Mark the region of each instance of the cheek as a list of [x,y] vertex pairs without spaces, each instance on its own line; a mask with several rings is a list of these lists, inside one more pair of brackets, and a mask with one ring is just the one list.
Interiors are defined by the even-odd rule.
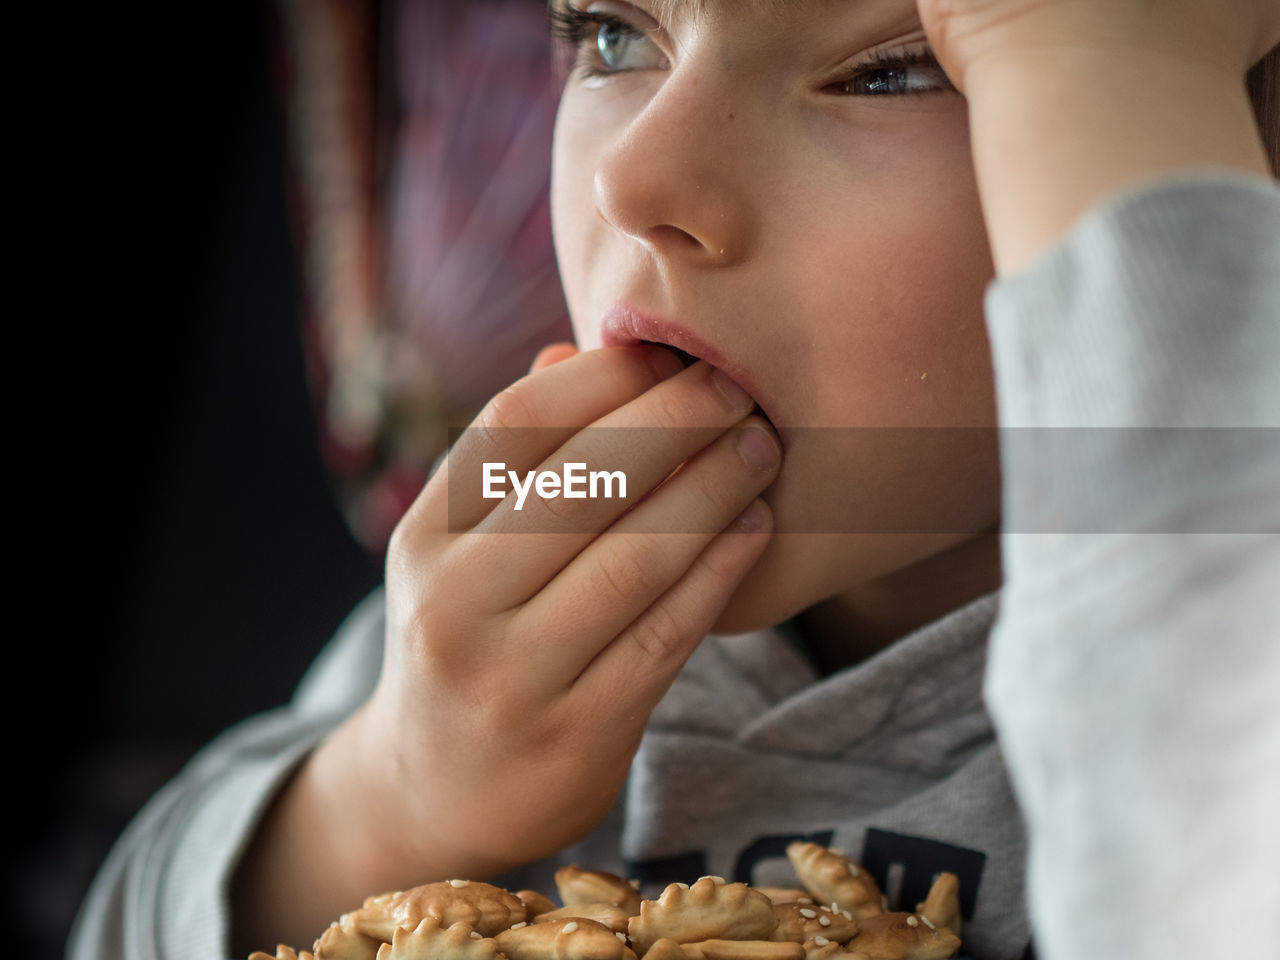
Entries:
[[586,119],[582,105],[571,90],[566,90],[557,116],[552,155],[551,198],[552,231],[557,263],[577,342],[580,348],[587,349],[599,345],[588,341],[598,335],[585,320],[589,312],[585,307],[591,266],[591,235],[595,225],[592,183],[599,153],[603,148],[600,133]]
[[967,426],[989,425],[994,419],[993,379],[982,311],[984,289],[994,273],[971,165],[963,111],[886,142],[848,145],[855,157],[843,168],[840,194],[851,199],[810,214],[809,245],[814,255],[805,266],[812,310],[825,318],[822,339],[828,349],[810,355],[809,368],[828,371],[814,400],[821,425],[893,426],[898,425]]
[[600,278],[612,275],[608,258],[617,245],[606,242],[610,228],[599,213],[595,197],[596,176],[610,150],[625,135],[632,118],[642,110],[652,92],[642,83],[614,83],[603,89],[585,88],[571,80],[563,93],[555,126],[552,154],[551,203],[553,238],[561,280],[579,348],[590,349],[599,346],[598,314],[603,305],[592,301],[593,281],[598,287]]
[[811,373],[793,395],[805,426],[794,431],[783,473],[766,495],[780,532],[726,609],[723,628],[744,629],[788,616],[831,593],[915,563],[995,523],[1000,503],[993,378],[982,310],[984,290],[993,273],[962,113],[922,127],[916,136],[844,142],[841,162],[825,166],[827,191],[805,191],[778,250],[804,250],[788,259],[789,293],[799,331],[791,338],[792,366]]

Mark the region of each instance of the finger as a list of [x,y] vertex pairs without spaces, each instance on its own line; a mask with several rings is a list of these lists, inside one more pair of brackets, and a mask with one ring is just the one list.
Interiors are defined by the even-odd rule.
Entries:
[[552,365],[574,355],[579,352],[574,344],[564,342],[547,345],[540,350],[533,361],[530,369],[531,373]]
[[679,372],[684,367],[672,351],[647,344],[574,353],[529,374],[494,397],[452,446],[439,471],[440,483],[429,484],[421,497],[424,512],[444,514],[449,531],[469,530],[500,502],[483,496],[483,463],[502,464],[501,472],[512,470],[522,476],[579,430],[646,392],[663,378]]
[[[519,558],[505,569],[501,591],[512,606],[531,598],[596,537],[668,479],[678,467],[746,418],[755,404],[751,397],[702,360],[570,438],[550,459],[538,465],[537,473],[569,478],[568,464],[580,465],[575,500],[555,492],[545,497],[524,478],[526,494],[509,496],[474,528],[478,534],[523,534],[529,538],[518,551]],[[733,474],[742,468],[738,457],[718,457],[709,462],[720,465],[723,476],[706,484],[733,491]],[[734,506],[734,513],[748,501],[746,496]],[[537,533],[553,533],[557,536],[530,536]],[[600,478],[593,497],[591,486]],[[625,482],[625,497],[619,495]]]
[[684,465],[676,475],[584,549],[518,612],[516,635],[542,631],[565,639],[540,654],[537,669],[547,672],[549,685],[577,676],[608,642],[622,633],[686,575],[704,551],[777,476],[782,451],[765,420],[753,416]]
[[738,585],[763,553],[772,535],[773,516],[765,502],[754,500],[729,530],[716,537],[696,559],[686,574],[594,659],[580,675],[575,687],[590,703],[628,715],[653,709],[695,648],[711,630]]

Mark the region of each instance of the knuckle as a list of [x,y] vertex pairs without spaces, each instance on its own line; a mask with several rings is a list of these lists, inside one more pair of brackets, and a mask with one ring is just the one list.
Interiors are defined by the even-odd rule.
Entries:
[[434,532],[430,524],[431,514],[420,496],[401,516],[393,528],[388,538],[386,552],[388,558],[404,558],[408,560],[421,559],[431,546]]
[[536,726],[530,711],[523,699],[512,695],[507,691],[486,683],[472,687],[470,710],[473,716],[484,718],[484,722],[495,730],[513,737],[518,737],[533,731]]
[[646,657],[655,661],[664,661],[682,648],[685,633],[671,611],[661,605],[647,611],[646,616],[632,627],[632,640]]
[[443,625],[439,622],[438,605],[431,603],[416,603],[403,612],[397,632],[403,648],[402,653],[411,663],[427,669],[431,673],[436,673],[441,665],[442,645],[437,642]]
[[655,412],[661,426],[694,426],[698,423],[697,405],[689,390],[681,388],[683,384],[669,383],[662,386],[666,388],[652,391],[656,408]]
[[694,567],[702,573],[702,579],[710,581],[709,588],[712,592],[729,589],[739,580],[744,571],[744,561],[741,548],[724,549],[727,544],[722,543],[713,545],[722,549],[709,549],[704,551],[695,562]]
[[[697,481],[699,496],[709,507],[707,515],[716,518],[735,515],[741,508],[737,502],[744,499],[742,495],[732,483],[717,482],[718,475],[703,475],[699,472]],[[730,451],[729,456],[737,456]]]
[[525,397],[518,383],[504,389],[494,396],[482,409],[468,429],[468,441],[477,457],[482,460],[501,459],[499,452],[506,447],[510,439],[509,431],[538,426],[538,417],[532,404]]
[[724,584],[734,580],[737,573],[737,566],[733,557],[724,555],[719,551],[707,551],[708,555],[699,557],[694,566],[701,568],[712,581],[717,584]]
[[534,406],[525,396],[518,382],[505,388],[492,398],[481,413],[480,419],[488,430],[521,427],[535,427],[540,425]]
[[415,539],[412,534],[413,523],[409,519],[412,513],[412,509],[400,518],[392,530],[388,540],[386,551],[388,564],[397,563],[402,559],[412,556],[416,551]]
[[434,508],[424,504],[421,497],[403,514],[390,533],[385,552],[385,576],[420,585],[431,582],[446,546],[447,539],[439,523],[443,522],[435,514]]
[[645,598],[654,588],[654,568],[639,555],[628,548],[608,556],[600,563],[600,574],[606,588],[612,592],[614,598],[625,603],[634,602]]
[[531,490],[523,509],[529,516],[530,529],[536,529],[543,532],[567,533],[580,531],[588,521],[583,506],[578,502],[561,496],[543,497]]
[[401,667],[430,689],[454,702],[467,702],[472,716],[481,716],[501,703],[497,700],[486,702],[482,684],[477,683],[476,658],[474,652],[479,637],[462,627],[456,620],[443,618],[435,611],[441,603],[419,605],[408,614],[401,632],[403,648],[398,655],[404,658]]
[[465,439],[468,446],[465,448],[460,444],[455,447],[455,451],[465,449],[481,461],[485,461],[497,459],[496,452],[501,449],[502,428],[496,425],[491,408],[486,406],[466,432]]

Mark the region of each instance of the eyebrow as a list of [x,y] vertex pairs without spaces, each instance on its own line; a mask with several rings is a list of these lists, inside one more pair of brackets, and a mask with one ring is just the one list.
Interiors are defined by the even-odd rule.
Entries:
[[762,8],[771,12],[783,10],[790,4],[789,0],[650,0],[655,18],[662,22],[668,22],[679,13],[694,19],[700,18],[708,14],[729,14],[740,11],[744,8]]
[[[649,0],[648,5],[653,17],[663,24],[670,24],[673,20],[682,19],[698,20],[708,15],[726,15],[752,8],[761,9],[771,12],[779,12],[794,4],[795,0]],[[567,0],[547,0],[550,7],[561,7],[566,6]]]

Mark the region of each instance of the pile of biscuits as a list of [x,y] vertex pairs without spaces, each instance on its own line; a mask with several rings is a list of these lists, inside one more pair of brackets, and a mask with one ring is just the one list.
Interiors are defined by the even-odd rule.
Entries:
[[280,945],[274,957],[257,951],[248,960],[638,960],[890,960],[938,960],[955,956],[961,944],[957,877],[941,873],[915,913],[889,912],[872,876],[837,851],[812,843],[792,843],[786,851],[800,884],[794,889],[755,887],[707,875],[690,884],[671,883],[656,900],[642,900],[634,883],[609,873],[566,866],[556,872],[555,882],[563,907],[534,891],[511,892],[483,882],[454,879],[371,897],[360,907],[331,924],[308,953]]

